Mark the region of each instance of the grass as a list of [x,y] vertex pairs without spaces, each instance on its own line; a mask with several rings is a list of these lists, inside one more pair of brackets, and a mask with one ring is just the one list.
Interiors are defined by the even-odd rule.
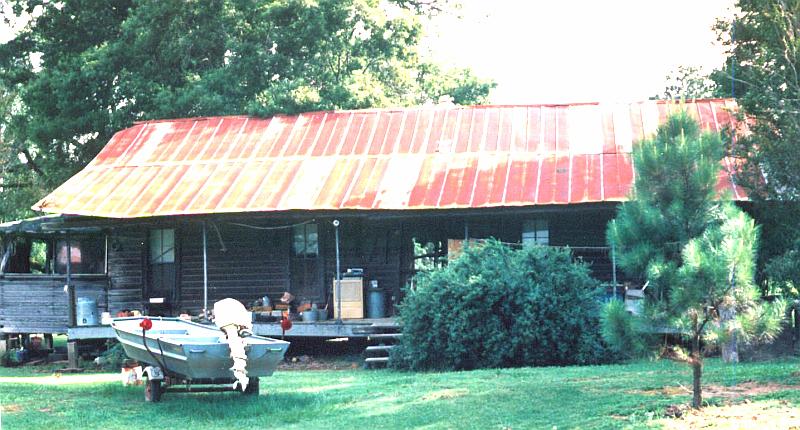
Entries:
[[[97,428],[109,429],[164,428],[214,429],[271,427],[288,429],[427,428],[489,429],[520,428],[657,428],[676,420],[663,420],[662,415],[669,405],[689,402],[690,372],[686,366],[660,361],[606,366],[508,369],[437,373],[402,373],[385,370],[309,371],[283,371],[261,381],[262,393],[256,397],[246,397],[236,393],[167,393],[160,404],[144,403],[141,387],[126,387],[102,374],[52,376],[32,373],[30,368],[0,369],[0,400],[3,429],[42,428],[52,429]],[[728,386],[745,383],[800,385],[799,359],[786,359],[778,361],[727,365],[715,360],[707,360],[704,384]],[[792,387],[781,387],[776,390],[749,396],[749,401],[709,398],[711,404],[736,403],[797,411],[800,404],[800,392]]]

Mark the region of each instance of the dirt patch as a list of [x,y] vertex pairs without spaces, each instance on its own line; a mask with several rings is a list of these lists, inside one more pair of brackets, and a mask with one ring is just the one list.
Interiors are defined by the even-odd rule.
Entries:
[[14,413],[22,411],[22,407],[20,405],[16,404],[9,404],[7,405],[0,405],[0,411],[10,413]]
[[747,382],[731,386],[727,386],[711,385],[703,387],[703,393],[704,397],[714,397],[726,399],[732,399],[745,397],[749,397],[781,391],[790,390],[796,390],[800,389],[800,385],[789,385],[770,383]]
[[631,390],[627,393],[633,394],[651,396],[676,396],[680,395],[691,394],[691,390],[683,386],[669,386],[661,388],[646,390]]
[[300,356],[288,357],[276,368],[281,371],[295,371],[318,370],[350,370],[360,368],[361,364],[361,359],[350,357],[314,357],[306,355]]
[[58,385],[81,384],[89,384],[107,382],[117,382],[121,381],[120,375],[115,373],[95,374],[62,375],[61,373],[56,373],[49,376],[32,376],[0,377],[0,383],[24,384],[41,385]]
[[604,377],[596,376],[594,377],[576,378],[572,378],[566,380],[569,382],[588,382],[597,381],[605,379]]
[[789,429],[800,428],[800,408],[792,406],[787,401],[778,401],[752,402],[747,401],[737,404],[702,408],[704,409],[698,411],[689,409],[684,411],[680,418],[667,418],[657,421],[666,429],[680,430],[687,429]]
[[422,401],[429,401],[445,399],[450,399],[460,397],[466,395],[469,391],[466,389],[443,389],[445,390],[440,390],[429,393],[422,397]]
[[[800,385],[789,385],[770,383],[747,382],[731,386],[711,385],[703,385],[702,392],[704,398],[716,398],[730,400],[745,398],[759,395],[788,390],[796,390],[800,389]],[[630,391],[634,394],[667,396],[692,395],[691,387],[681,386],[669,386],[651,390],[640,390]]]

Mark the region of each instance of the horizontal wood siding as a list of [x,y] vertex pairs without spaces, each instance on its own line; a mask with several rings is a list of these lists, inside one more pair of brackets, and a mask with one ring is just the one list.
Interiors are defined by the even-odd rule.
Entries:
[[[248,305],[265,294],[276,300],[288,288],[289,282],[288,260],[289,256],[286,230],[265,231],[218,222],[215,229],[210,223],[207,230],[208,252],[208,302],[210,308],[215,301],[230,297],[237,299]],[[182,227],[179,234],[180,248],[179,279],[180,291],[179,310],[195,313],[203,308],[203,265],[202,228],[198,225],[188,225]]]
[[[68,321],[68,297],[64,290],[66,278],[62,276],[9,275],[0,276],[0,330],[4,333],[66,333]],[[93,298],[97,303],[99,312],[106,310],[108,305],[106,299],[107,278],[103,275],[76,275],[71,282],[76,288],[76,298]]]
[[147,229],[139,227],[131,227],[127,228],[115,228],[109,236],[108,267],[110,288],[108,293],[109,311],[114,315],[121,310],[142,310],[142,293],[145,280],[144,264],[147,236]]

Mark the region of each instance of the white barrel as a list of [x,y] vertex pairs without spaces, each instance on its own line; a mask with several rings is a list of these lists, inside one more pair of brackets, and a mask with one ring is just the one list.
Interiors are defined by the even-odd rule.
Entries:
[[99,325],[97,306],[96,299],[85,297],[79,297],[76,302],[76,322],[78,326],[92,326]]

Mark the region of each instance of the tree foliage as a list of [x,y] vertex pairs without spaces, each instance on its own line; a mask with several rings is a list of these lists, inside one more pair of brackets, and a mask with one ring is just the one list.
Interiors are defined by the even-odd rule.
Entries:
[[717,194],[716,187],[723,149],[720,136],[712,134],[700,134],[698,125],[684,112],[667,119],[654,138],[644,140],[634,148],[634,162],[638,169],[631,200],[620,206],[616,219],[608,227],[608,240],[616,246],[619,264],[630,274],[646,281],[644,311],[638,315],[629,315],[617,304],[607,307],[602,320],[605,339],[618,347],[636,351],[656,346],[651,341],[653,332],[668,333],[683,337],[690,346],[689,352],[678,346],[661,350],[662,356],[688,363],[693,369],[693,407],[700,407],[702,402],[701,380],[704,349],[732,340],[751,342],[769,340],[779,332],[784,306],[782,302],[767,304],[762,302],[760,292],[754,282],[755,260],[759,231],[752,219],[723,196]]
[[653,99],[680,100],[715,97],[720,95],[718,86],[711,78],[696,67],[680,65],[666,76],[666,85],[663,92],[651,98]]
[[714,223],[718,210],[716,184],[723,148],[718,135],[701,134],[698,124],[684,112],[670,118],[659,129],[655,137],[644,141],[635,147],[633,157],[636,173],[633,192],[633,199],[621,206],[616,219],[609,229],[609,241],[615,243],[619,250],[617,257],[620,266],[633,277],[649,281],[649,290],[658,297],[669,293],[669,288],[676,283],[674,278],[682,250],[689,240],[702,234],[709,224]]
[[[743,115],[749,118],[750,134],[737,138],[731,152],[745,161],[736,179],[750,189],[750,197],[755,201],[755,215],[764,228],[764,239],[760,255],[764,267],[774,258],[786,259],[794,244],[800,237],[800,224],[786,221],[800,216],[800,144],[800,78],[798,74],[800,61],[800,0],[737,0],[736,5],[737,12],[731,21],[720,21],[717,25],[718,36],[728,47],[728,60],[723,68],[714,73],[713,77],[726,94],[735,95]],[[783,284],[782,292],[796,290],[797,286],[775,279],[766,271],[769,287],[781,290],[776,284]]]
[[[193,0],[189,2],[144,0],[67,1],[11,0],[15,18],[31,17],[26,27],[11,40],[0,46],[0,83],[13,99],[2,111],[2,132],[6,167],[24,176],[33,172],[36,186],[29,189],[28,201],[55,186],[85,165],[116,131],[136,121],[158,118],[238,114],[266,115],[330,109],[349,109],[426,103],[447,94],[460,104],[483,103],[494,84],[463,70],[445,70],[421,60],[417,52],[422,30],[417,14],[431,14],[449,6],[447,0],[381,2],[377,0]],[[3,180],[23,183],[6,175]],[[3,195],[18,189],[5,187]]]
[[590,277],[588,269],[584,264],[573,262],[570,251],[537,246],[514,250],[499,242],[491,240],[483,244],[470,246],[456,259],[443,268],[423,272],[415,278],[415,288],[409,290],[400,309],[400,318],[403,323],[403,335],[399,347],[392,352],[392,365],[399,368],[422,369],[467,369],[529,365],[556,365],[597,363],[611,357],[598,332],[599,303],[597,282]]

